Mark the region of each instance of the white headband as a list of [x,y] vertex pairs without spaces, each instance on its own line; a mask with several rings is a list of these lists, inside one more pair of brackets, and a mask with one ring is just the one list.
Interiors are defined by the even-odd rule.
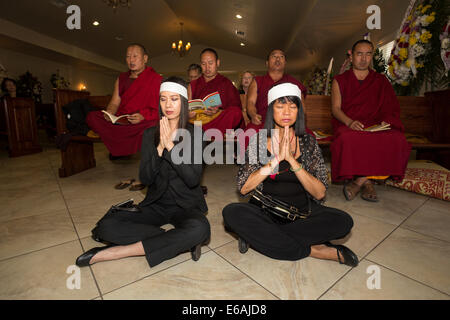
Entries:
[[186,98],[187,100],[188,98],[187,89],[183,86],[177,83],[173,82],[165,82],[161,84],[160,89],[160,93],[164,91],[177,93]]
[[268,105],[269,105],[274,101],[279,98],[287,96],[296,96],[300,98],[301,100],[301,91],[297,85],[290,83],[282,83],[271,88],[268,92]]

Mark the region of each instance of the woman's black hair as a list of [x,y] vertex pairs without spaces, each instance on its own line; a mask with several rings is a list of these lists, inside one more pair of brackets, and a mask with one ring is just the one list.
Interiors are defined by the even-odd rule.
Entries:
[[[180,110],[180,115],[179,117],[178,128],[186,129],[189,123],[189,110],[188,99],[181,95],[180,96],[181,103]],[[170,77],[165,79],[161,82],[161,84],[167,82],[173,82],[181,85],[186,88],[187,88],[187,84],[185,80],[181,78],[173,76]],[[159,145],[159,123],[158,121],[155,137],[155,145]],[[159,117],[161,120],[164,115],[163,115],[161,107],[161,105],[159,102]]]
[[273,108],[275,103],[278,102],[283,104],[288,103],[293,103],[297,106],[298,110],[297,117],[294,127],[295,135],[297,136],[301,136],[305,134],[305,119],[303,106],[300,98],[296,96],[284,96],[286,97],[281,97],[277,99],[270,103],[267,110],[265,122],[264,127],[267,131],[268,136],[271,137],[271,130],[275,128],[275,122],[273,118]]
[[2,80],[1,87],[2,92],[6,93],[8,92],[6,86],[6,82],[9,81],[13,82],[17,89],[17,84],[15,80],[10,78],[5,78]]

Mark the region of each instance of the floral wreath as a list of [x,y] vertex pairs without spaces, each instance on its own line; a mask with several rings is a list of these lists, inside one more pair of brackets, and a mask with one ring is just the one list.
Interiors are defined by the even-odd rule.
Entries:
[[433,23],[436,17],[436,12],[431,10],[433,1],[429,0],[417,6],[407,18],[401,29],[401,33],[394,45],[388,64],[388,73],[393,83],[403,86],[408,86],[413,78],[415,78],[419,69],[424,67],[423,59],[430,50],[430,45],[429,41],[432,37],[431,33],[428,29],[429,25]]

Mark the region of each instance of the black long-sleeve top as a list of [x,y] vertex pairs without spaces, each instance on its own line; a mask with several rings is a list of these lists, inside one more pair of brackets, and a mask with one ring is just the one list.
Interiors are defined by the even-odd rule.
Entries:
[[[151,127],[144,132],[141,152],[140,179],[142,183],[148,186],[147,194],[144,200],[140,204],[140,206],[147,206],[157,201],[167,192],[169,192],[177,205],[185,209],[197,209],[204,213],[208,211],[207,205],[202,191],[200,185],[203,167],[201,163],[196,165],[194,162],[194,127],[189,124],[187,128],[190,136],[186,142],[178,142],[170,152],[165,148],[160,158],[155,143],[155,134],[158,134],[159,127]],[[186,163],[177,164],[173,162],[172,155],[173,152],[179,152],[180,143],[186,143],[187,148],[180,152],[180,156],[189,151],[191,153],[189,159]],[[201,147],[203,153],[203,142]]]

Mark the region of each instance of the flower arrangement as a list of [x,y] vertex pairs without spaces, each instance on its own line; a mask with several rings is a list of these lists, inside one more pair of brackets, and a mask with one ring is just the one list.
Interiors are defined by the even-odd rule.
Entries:
[[23,97],[28,97],[32,98],[37,103],[42,103],[42,83],[34,76],[28,71],[20,76],[17,82],[17,95]]
[[[319,67],[315,67],[315,69],[309,73],[307,83],[308,94],[317,95],[325,95],[325,91],[327,75],[327,70],[326,68],[320,69]],[[328,91],[328,95],[330,94],[331,90],[331,82],[333,77],[334,76],[330,75],[329,82]]]
[[56,73],[53,73],[50,78],[50,82],[52,86],[52,88],[59,89],[68,89],[70,85],[70,82],[66,81],[59,73],[59,69],[57,69]]
[[436,68],[442,68],[442,62],[440,65],[434,58],[436,51],[436,39],[437,41],[436,27],[442,20],[437,21],[438,15],[442,16],[445,12],[442,1],[430,0],[423,0],[414,8],[403,24],[399,38],[395,42],[388,64],[388,75],[392,83],[398,94],[409,94],[418,93],[425,80],[432,84],[436,82]]

